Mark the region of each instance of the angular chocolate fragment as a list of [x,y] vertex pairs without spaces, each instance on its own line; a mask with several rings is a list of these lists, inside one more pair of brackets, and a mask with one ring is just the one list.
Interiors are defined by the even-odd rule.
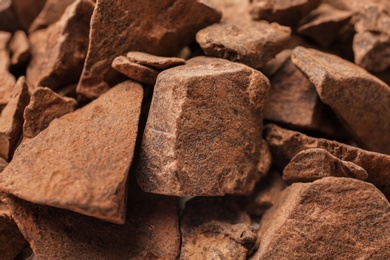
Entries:
[[327,4],[321,4],[318,8],[314,10],[301,20],[302,25],[298,28],[298,32],[303,35],[307,36],[314,40],[322,46],[325,47],[329,47],[332,42],[336,39],[342,27],[348,23],[354,12],[349,11],[341,10],[335,8]]
[[294,64],[304,72],[315,86],[320,97],[323,102],[331,107],[334,112],[338,115],[359,144],[361,144],[364,148],[383,153],[390,154],[390,88],[387,84],[370,74],[365,70],[354,64],[333,55],[325,53],[312,49],[306,49],[302,47],[298,47],[294,49],[291,57]]
[[246,207],[245,205],[245,210],[248,214],[259,217],[263,215],[270,207],[274,205],[278,197],[281,192],[286,186],[286,185],[282,178],[281,174],[277,171],[271,170],[269,174],[259,183],[257,185],[253,194],[251,198],[249,198]]
[[146,66],[151,67],[157,70],[163,70],[180,65],[181,65],[185,64],[185,60],[181,58],[173,57],[165,57],[157,56],[150,54],[142,52],[128,52],[126,56],[131,62],[140,64]]
[[16,66],[21,66],[26,65],[30,55],[30,49],[28,40],[27,36],[24,31],[19,30],[15,32],[9,44],[9,47],[12,54],[11,63],[11,65]]
[[91,29],[88,53],[77,91],[88,98],[96,98],[116,83],[117,73],[110,67],[114,58],[129,51],[141,51],[155,55],[174,56],[185,46],[193,40],[197,31],[221,19],[221,14],[204,3],[196,0],[165,0],[161,1],[143,0],[97,0],[96,7],[91,20]]
[[289,163],[283,170],[283,180],[289,183],[298,182],[309,182],[326,177],[348,177],[363,180],[367,179],[368,175],[365,169],[351,162],[341,160],[334,156],[326,150],[321,148],[314,148],[310,149],[304,150],[294,156]]
[[25,108],[24,113],[23,136],[26,138],[32,138],[39,134],[43,130],[47,128],[51,121],[75,110],[76,109],[77,101],[72,98],[64,97],[60,96],[51,90],[52,89],[39,87],[33,91],[29,105]]
[[133,62],[129,61],[131,60],[125,56],[119,56],[114,59],[112,63],[112,67],[117,71],[125,75],[131,79],[135,80],[141,83],[149,85],[154,85],[156,81],[156,79],[159,73],[159,71],[155,70],[143,65]]
[[250,14],[254,20],[265,20],[278,23],[283,25],[294,26],[298,23],[300,19],[312,10],[316,8],[321,2],[321,0],[293,0],[295,1],[287,0],[251,0]]
[[90,20],[94,7],[94,3],[88,0],[78,0],[67,8],[60,20],[45,29],[34,32],[30,35],[31,50],[32,54],[32,59],[27,70],[27,81],[35,87],[41,86],[55,89],[73,83],[77,82],[81,73],[87,51],[88,45],[89,26]]
[[4,204],[0,201],[0,256],[2,260],[14,260],[16,256],[20,253],[27,243],[14,221],[12,219],[9,211]]
[[39,29],[47,28],[50,25],[59,20],[62,15],[66,9],[69,5],[76,1],[77,0],[46,0],[44,5],[42,9],[29,28],[29,33],[31,33]]
[[363,259],[390,259],[390,238],[389,233],[390,205],[382,193],[371,184],[358,180],[347,178],[328,177],[311,183],[296,183],[284,190],[276,205],[267,212],[261,220],[259,232],[260,246],[257,252],[251,259],[326,259],[333,256],[339,259],[353,259],[358,256]]
[[10,59],[9,52],[7,48],[9,42],[11,38],[11,34],[7,32],[0,32],[0,112],[8,102],[8,101],[12,94],[15,83],[15,79],[13,75],[8,71],[10,64]]
[[146,126],[141,151],[141,161],[137,173],[138,182],[144,191],[162,194],[180,196],[194,196],[203,195],[212,196],[228,194],[247,194],[251,192],[260,175],[257,168],[260,161],[262,141],[261,133],[262,127],[262,109],[269,87],[269,81],[263,74],[244,65],[217,58],[198,57],[188,61],[185,65],[166,70],[160,73],[157,80]]
[[134,194],[135,198],[130,196],[126,221],[123,225],[113,224],[65,210],[46,206],[33,204],[11,196],[7,197],[5,201],[11,212],[13,217],[19,228],[30,244],[38,259],[48,260],[55,259],[67,259],[71,260],[88,259],[104,260],[111,259],[177,259],[180,248],[180,240],[176,202],[174,198],[170,198],[153,195]]
[[255,229],[251,226],[251,222],[249,216],[245,212],[241,211],[237,205],[225,198],[195,198],[187,202],[183,215],[180,228],[182,237],[182,243],[180,260],[193,259],[246,259],[253,249],[256,243],[257,237]]
[[8,161],[11,160],[18,141],[22,132],[23,120],[23,114],[24,108],[28,105],[30,96],[29,98],[28,89],[24,77],[20,77],[15,85],[11,96],[8,103],[4,108],[0,116],[0,157],[1,157]]
[[313,138],[295,131],[286,130],[275,125],[267,125],[264,130],[265,138],[269,145],[275,163],[277,163],[280,168],[284,168],[297,153],[310,148],[322,148],[326,150],[336,157],[342,160],[351,162],[363,168],[368,174],[366,181],[372,183],[380,189],[384,194],[390,198],[390,156],[383,154],[368,151],[337,142],[319,138]]
[[115,87],[97,100],[72,113],[63,116],[51,122],[49,126],[37,136],[22,143],[17,150],[13,159],[0,176],[0,190],[32,202],[72,210],[80,213],[116,223],[124,223],[125,217],[125,196],[126,182],[130,165],[133,157],[133,151],[137,135],[140,110],[143,93],[142,86],[128,80]]
[[314,130],[324,133],[331,136],[338,136],[340,131],[335,117],[324,104],[320,100],[314,86],[302,72],[293,64],[290,57],[271,79],[271,86],[269,94],[264,110],[264,118],[268,120],[285,124],[296,128]]
[[266,176],[268,172],[270,169],[272,162],[272,156],[267,143],[264,139],[261,139],[260,146],[260,159],[257,168],[259,176],[262,177]]
[[260,68],[282,50],[289,39],[291,32],[290,28],[273,23],[270,24],[265,21],[258,22],[252,21],[244,23],[227,22],[215,24],[199,31],[196,36],[196,40],[200,45],[206,55],[228,59],[228,60],[241,62],[253,68]]

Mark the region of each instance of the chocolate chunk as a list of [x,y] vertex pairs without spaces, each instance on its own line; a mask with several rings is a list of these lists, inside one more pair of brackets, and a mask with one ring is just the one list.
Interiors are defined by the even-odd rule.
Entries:
[[[4,204],[0,202],[0,255],[2,260],[14,260],[16,256],[20,253],[27,243],[14,221],[12,219],[9,211]],[[1,168],[0,171],[1,173]]]
[[19,228],[30,244],[36,256],[40,259],[46,260],[53,259],[67,259],[71,260],[88,259],[104,260],[111,259],[177,259],[180,248],[180,240],[176,202],[174,198],[161,197],[154,195],[134,194],[134,197],[129,197],[129,201],[126,222],[122,225],[110,223],[65,210],[46,206],[33,204],[9,195],[5,201],[10,210]]
[[367,149],[383,153],[390,154],[390,88],[387,84],[370,74],[365,70],[354,64],[333,55],[325,53],[312,49],[306,49],[302,47],[298,47],[293,50],[292,57],[293,63],[304,72],[315,86],[320,97],[323,102],[331,107],[361,146]]
[[295,131],[286,130],[275,125],[267,125],[264,130],[265,138],[269,145],[273,157],[273,161],[278,164],[279,168],[284,168],[297,153],[310,148],[322,148],[326,150],[336,157],[342,160],[351,162],[363,168],[368,174],[367,182],[371,182],[381,190],[385,195],[390,197],[390,156],[378,153],[368,151],[337,142],[319,138],[313,138]]
[[162,194],[180,196],[197,196],[202,195],[213,196],[227,194],[249,194],[253,189],[255,184],[260,178],[257,168],[259,163],[262,159],[260,153],[262,142],[261,132],[262,128],[262,109],[269,87],[269,81],[263,74],[244,65],[217,58],[197,57],[190,60],[184,65],[161,72],[158,77],[154,90],[153,98],[146,125],[141,150],[141,161],[137,173],[138,182],[144,191]]
[[182,219],[180,228],[182,237],[182,243],[180,260],[191,259],[246,259],[256,244],[257,237],[255,229],[250,226],[251,222],[249,216],[245,212],[241,211],[237,205],[225,198],[194,198],[186,203],[186,207]]
[[353,14],[351,11],[340,10],[333,7],[327,4],[321,4],[318,8],[312,11],[305,17],[301,21],[302,25],[298,28],[298,32],[303,35],[307,36],[314,40],[319,44],[324,47],[329,47],[338,36],[341,31],[342,27],[348,23]]
[[65,11],[67,7],[77,0],[46,0],[44,5],[42,9],[38,15],[34,20],[29,28],[29,32],[31,33],[39,29],[43,29],[48,27],[50,25],[59,20],[62,15]]
[[206,55],[224,58],[233,61],[241,62],[253,68],[259,68],[273,58],[279,52],[283,49],[290,36],[291,30],[290,28],[273,23],[270,24],[265,21],[258,22],[254,21],[243,23],[227,22],[215,24],[201,30],[197,33],[196,38]]
[[287,0],[251,0],[250,14],[254,20],[265,20],[278,23],[283,25],[294,26],[298,23],[300,19],[312,10],[316,8],[321,2],[321,0],[293,0],[295,1]]
[[88,98],[96,98],[116,83],[117,73],[110,67],[114,58],[129,51],[141,51],[155,55],[168,56],[174,56],[185,46],[193,40],[197,31],[221,19],[221,14],[204,3],[196,0],[189,0],[185,1],[177,0],[154,1],[148,0],[98,0],[91,22],[90,44],[87,57],[77,91]]
[[72,210],[80,213],[116,223],[124,223],[125,217],[125,196],[126,182],[130,165],[133,157],[133,152],[137,134],[140,110],[143,93],[142,86],[136,83],[127,81],[113,88],[99,99],[74,112],[63,116],[51,122],[49,126],[37,136],[22,143],[19,147],[12,161],[0,176],[0,190],[32,202]]
[[28,40],[27,36],[24,31],[19,30],[15,32],[9,44],[9,48],[12,54],[11,63],[14,66],[22,67],[22,66],[26,65],[30,56],[30,49]]
[[257,168],[260,177],[265,177],[270,169],[272,162],[272,156],[269,149],[267,142],[263,139],[261,139],[260,146],[260,159]]
[[23,114],[24,108],[28,105],[29,101],[29,97],[28,90],[24,77],[20,77],[15,85],[12,93],[8,103],[4,108],[0,116],[0,156],[9,161],[12,157],[18,141],[22,132],[23,120]]
[[12,93],[15,83],[15,79],[13,75],[8,71],[10,64],[10,58],[8,48],[8,44],[11,38],[11,34],[7,32],[0,32],[0,87],[0,112],[8,102],[9,98],[11,97]]
[[131,79],[135,80],[141,83],[149,85],[154,85],[156,81],[159,71],[155,70],[143,65],[133,62],[130,61],[130,59],[124,56],[119,56],[114,59],[112,63],[112,67],[117,71],[125,75]]
[[181,58],[173,57],[163,57],[141,52],[128,52],[126,56],[131,62],[137,63],[146,66],[151,67],[157,70],[163,70],[180,65],[181,65],[185,64],[185,60]]
[[39,134],[43,130],[47,128],[51,121],[75,110],[77,103],[73,98],[63,97],[57,94],[48,88],[39,87],[33,91],[29,105],[24,109],[24,115],[23,134],[25,138],[32,138]]
[[325,259],[330,257],[340,259],[352,259],[358,257],[365,259],[390,259],[390,238],[389,233],[390,205],[382,193],[371,184],[358,180],[347,178],[328,177],[311,183],[296,183],[284,190],[276,205],[264,215],[261,221],[259,230],[260,244],[259,250],[251,259],[304,259]]
[[363,180],[367,179],[368,175],[366,171],[361,167],[351,162],[341,160],[334,156],[326,150],[321,148],[313,148],[311,149],[303,150],[295,155],[287,166],[283,169],[283,180],[289,183],[298,182],[309,182],[326,177],[348,177]]
[[67,8],[60,20],[45,29],[34,32],[29,36],[31,47],[32,59],[27,69],[27,81],[35,87],[41,86],[55,89],[78,81],[81,73],[86,55],[88,45],[89,25],[94,6],[94,3],[88,0],[78,0]]
[[264,110],[264,118],[276,122],[282,123],[290,126],[294,128],[315,130],[326,134],[330,136],[338,136],[340,133],[340,124],[328,108],[323,104],[319,98],[315,88],[306,76],[292,63],[290,57],[271,79],[271,86],[269,94]]

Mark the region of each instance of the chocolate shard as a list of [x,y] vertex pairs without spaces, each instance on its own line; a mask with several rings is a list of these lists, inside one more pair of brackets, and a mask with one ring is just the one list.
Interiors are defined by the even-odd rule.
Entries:
[[260,157],[259,162],[257,168],[259,176],[262,177],[266,176],[270,169],[272,164],[272,156],[267,143],[264,139],[261,139],[260,146]]
[[42,9],[46,1],[47,0],[12,0],[12,8],[16,16],[19,23],[23,30],[27,31],[34,19],[35,19]]
[[334,156],[326,150],[321,148],[313,148],[304,150],[295,155],[284,169],[283,172],[283,180],[289,183],[298,182],[309,182],[326,177],[348,177],[363,180],[367,179],[368,175],[365,169],[351,162],[341,160]]
[[20,77],[16,83],[8,103],[4,108],[0,116],[0,157],[1,157],[8,161],[11,160],[12,157],[22,132],[23,120],[23,114],[24,108],[28,105],[30,97],[29,98],[28,89],[24,77]]
[[290,37],[291,29],[276,23],[269,23],[265,21],[257,22],[256,20],[244,23],[225,22],[212,25],[199,31],[196,36],[196,40],[200,45],[206,55],[228,59],[228,60],[241,62],[253,68],[260,68],[275,56],[279,52],[283,49]]
[[365,70],[354,64],[333,55],[325,53],[312,49],[307,49],[302,47],[298,47],[294,49],[291,57],[293,62],[310,80],[315,86],[319,96],[323,102],[331,107],[354,137],[361,146],[367,149],[383,153],[390,154],[390,88],[387,84],[370,74]]
[[[4,204],[0,202],[0,255],[2,260],[14,260],[15,258],[23,249],[26,246],[27,242],[12,219],[9,211]],[[0,171],[1,173],[1,168]]]
[[139,116],[143,93],[142,86],[131,81],[127,81],[120,84],[95,101],[74,112],[63,116],[51,122],[49,126],[37,136],[22,143],[16,152],[12,161],[0,176],[0,190],[32,202],[71,210],[111,222],[123,224],[125,219],[125,198],[126,182],[130,165],[132,161],[134,148],[138,129]]
[[278,197],[282,190],[286,187],[286,183],[282,179],[282,175],[276,170],[272,169],[264,179],[256,185],[254,192],[250,197],[246,199],[245,211],[252,216],[261,217],[268,209],[274,205]]
[[262,109],[269,87],[269,81],[263,74],[247,66],[222,59],[205,57],[197,57],[188,61],[185,65],[166,70],[159,74],[154,90],[153,98],[145,128],[142,146],[140,163],[137,173],[138,182],[144,191],[168,195],[183,196],[197,196],[201,195],[214,196],[227,194],[247,194],[251,192],[255,184],[260,178],[257,168],[259,163],[262,159],[260,154],[262,143]]
[[320,138],[313,138],[298,132],[284,129],[275,125],[267,125],[264,130],[265,138],[268,144],[275,162],[282,169],[288,164],[295,155],[304,150],[312,148],[321,148],[326,150],[334,156],[342,160],[351,162],[363,168],[368,174],[366,181],[372,183],[382,191],[386,196],[390,197],[390,156],[388,155],[372,152],[364,150],[344,144],[338,142]]
[[354,12],[343,10],[337,9],[327,4],[323,3],[316,9],[312,11],[300,21],[301,25],[297,31],[301,34],[309,37],[315,41],[319,44],[324,47],[329,47],[334,41],[338,36],[343,26],[347,24],[352,16]]
[[9,98],[11,97],[14,86],[16,81],[14,77],[8,70],[10,63],[10,58],[8,49],[8,45],[11,38],[11,33],[5,32],[0,32],[0,87],[0,112],[8,102]]
[[62,15],[65,11],[67,7],[77,0],[46,0],[44,5],[42,9],[38,15],[34,20],[29,28],[29,33],[31,33],[37,30],[46,28],[50,25],[59,20]]
[[251,0],[250,13],[254,20],[265,20],[277,23],[294,27],[299,21],[303,17],[312,10],[316,8],[321,2],[321,0],[297,0],[293,1],[289,0]]
[[125,75],[131,79],[147,85],[154,85],[156,81],[159,71],[140,64],[130,61],[130,59],[125,56],[119,56],[114,59],[112,63],[112,67],[117,71]]
[[371,184],[356,179],[328,177],[311,183],[296,183],[284,190],[276,205],[267,212],[262,218],[258,235],[260,239],[260,245],[258,251],[251,259],[285,259],[287,255],[289,259],[324,259],[337,256],[337,259],[352,259],[358,256],[365,259],[390,259],[390,250],[389,246],[390,240],[389,231],[390,205],[382,193]]
[[126,220],[122,226],[78,214],[70,211],[30,203],[12,196],[7,196],[5,202],[10,209],[13,217],[19,228],[30,244],[37,258],[45,260],[58,259],[67,259],[71,260],[88,259],[104,260],[111,259],[177,259],[180,251],[180,240],[176,199],[161,196],[140,194],[139,193],[130,198]]
[[29,105],[25,108],[24,112],[24,116],[23,133],[24,138],[32,138],[39,134],[43,130],[47,128],[51,121],[64,115],[74,111],[76,108],[77,102],[74,98],[63,97],[52,91],[51,89],[39,87],[33,91]]
[[222,14],[201,1],[193,0],[184,1],[178,0],[165,0],[156,2],[151,0],[97,0],[96,7],[91,22],[90,42],[87,56],[82,75],[77,88],[77,92],[89,98],[96,98],[114,85],[117,79],[117,73],[110,67],[114,58],[129,51],[140,51],[156,55],[167,56],[174,56],[185,46],[193,40],[197,31],[220,20]]
[[264,118],[271,121],[281,123],[297,129],[303,129],[321,132],[330,136],[339,136],[341,126],[337,119],[330,109],[322,103],[318,95],[314,86],[306,76],[292,63],[289,57],[282,67],[270,78],[271,86],[268,98],[264,108]]
[[137,63],[148,67],[152,67],[154,69],[162,71],[163,70],[180,65],[181,65],[185,64],[185,60],[181,58],[175,57],[166,57],[158,56],[142,52],[137,52],[133,51],[135,52],[127,52],[126,57],[132,62]]
[[82,70],[88,47],[89,23],[94,7],[94,3],[89,0],[78,0],[68,7],[59,21],[51,25],[47,28],[32,33],[29,37],[31,48],[32,59],[27,69],[27,81],[35,88],[39,86],[54,89],[78,82]]
[[30,51],[29,42],[26,33],[20,30],[15,32],[9,44],[9,48],[12,54],[11,63],[11,65],[19,67],[26,65],[30,56]]
[[182,243],[180,260],[191,259],[247,259],[247,257],[252,251],[256,245],[257,235],[255,230],[251,225],[250,217],[233,202],[225,198],[206,198],[202,197],[192,199],[187,202],[182,218],[180,227],[182,238]]

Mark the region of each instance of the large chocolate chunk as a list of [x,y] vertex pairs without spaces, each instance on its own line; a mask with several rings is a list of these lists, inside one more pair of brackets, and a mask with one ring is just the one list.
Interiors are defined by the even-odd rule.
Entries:
[[247,194],[251,192],[255,184],[260,178],[257,167],[263,156],[261,152],[262,142],[262,109],[269,87],[269,81],[263,74],[244,65],[217,58],[199,57],[187,61],[185,65],[166,70],[160,73],[157,80],[146,126],[141,151],[141,160],[137,175],[139,184],[144,191],[169,195],[186,196],[236,194]]
[[136,83],[127,81],[113,88],[99,99],[72,113],[63,116],[51,122],[49,126],[37,136],[22,143],[17,150],[13,159],[0,176],[0,190],[32,202],[72,210],[83,214],[118,223],[124,223],[125,217],[125,195],[127,177],[133,154],[138,128],[139,116],[143,93],[142,86]]
[[250,217],[238,207],[234,202],[230,201],[226,198],[195,198],[187,202],[182,218],[180,227],[182,236],[182,243],[180,260],[195,259],[225,259],[227,260],[246,259],[253,249],[256,243],[257,237],[255,230],[251,225]]
[[275,163],[282,168],[286,166],[295,155],[304,150],[311,148],[322,148],[326,150],[336,157],[342,160],[351,162],[363,168],[368,174],[366,181],[372,183],[380,189],[385,195],[390,197],[390,156],[378,153],[368,151],[337,142],[319,138],[313,138],[298,132],[284,129],[274,125],[267,125],[264,130],[265,138],[269,145]]
[[181,58],[175,57],[165,57],[157,56],[150,54],[142,52],[129,52],[125,55],[130,61],[136,63],[153,68],[157,70],[163,70],[180,65],[181,65],[185,64],[185,60]]
[[287,27],[274,23],[269,23],[265,21],[258,22],[254,21],[249,21],[245,23],[237,23],[232,21],[215,24],[199,31],[196,36],[196,40],[200,45],[206,55],[229,59],[228,60],[241,62],[253,68],[260,68],[270,60],[285,47],[286,42],[289,40],[291,29]]
[[163,0],[159,1],[145,0],[97,0],[96,7],[91,22],[90,43],[86,60],[81,78],[77,88],[77,92],[89,98],[96,98],[115,84],[118,74],[110,67],[114,58],[129,51],[141,51],[156,55],[168,56],[175,55],[185,46],[193,40],[197,31],[221,19],[221,14],[204,3],[196,0]]
[[45,29],[39,30],[30,34],[29,38],[31,46],[32,59],[27,69],[27,81],[35,87],[47,87],[54,89],[78,82],[82,70],[87,51],[90,19],[94,8],[94,3],[89,0],[78,0],[67,8],[60,20]]
[[362,259],[390,259],[390,238],[389,234],[390,230],[390,205],[382,193],[371,184],[358,180],[347,178],[328,177],[311,183],[296,183],[284,190],[276,205],[267,212],[262,218],[259,231],[260,245],[258,251],[251,259],[326,259],[330,258],[345,259],[354,259],[358,257]]
[[8,103],[4,108],[0,116],[0,157],[1,157],[9,161],[12,158],[13,154],[22,132],[23,120],[23,113],[26,106],[28,105],[30,97],[29,98],[28,89],[24,77],[20,77],[15,85],[12,93]]
[[320,97],[323,102],[331,107],[334,112],[338,115],[357,141],[365,148],[371,150],[383,153],[390,154],[390,88],[387,84],[370,74],[365,70],[356,65],[331,54],[324,53],[313,49],[307,49],[302,47],[298,47],[293,50],[292,57],[293,63],[301,69],[315,86]]

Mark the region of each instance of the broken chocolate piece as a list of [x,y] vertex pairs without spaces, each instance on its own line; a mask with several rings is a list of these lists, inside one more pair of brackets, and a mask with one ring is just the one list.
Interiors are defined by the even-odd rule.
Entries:
[[254,20],[265,20],[278,23],[283,25],[294,26],[308,13],[312,10],[316,8],[321,2],[321,0],[293,0],[295,1],[287,0],[251,0],[250,13]]
[[253,251],[257,239],[257,235],[255,229],[251,225],[250,217],[244,212],[234,203],[226,198],[201,198],[190,199],[187,203],[183,215],[180,228],[182,237],[182,243],[180,260],[193,259],[247,259],[247,256]]
[[289,183],[298,182],[309,182],[326,177],[348,177],[363,180],[367,179],[368,175],[365,169],[351,162],[341,160],[334,156],[326,150],[321,148],[314,148],[310,149],[304,150],[295,155],[287,166],[283,169],[283,180]]
[[259,176],[262,177],[266,176],[270,169],[272,162],[272,156],[267,143],[264,139],[261,139],[260,146],[260,159],[257,168]]
[[15,79],[13,75],[8,71],[10,64],[10,58],[9,53],[7,47],[9,42],[11,38],[11,34],[7,32],[0,32],[0,112],[8,102],[8,101],[12,94],[15,83]]
[[28,39],[24,31],[19,30],[15,32],[9,44],[9,47],[12,54],[11,63],[11,65],[20,67],[26,64],[27,64],[30,54],[29,44]]
[[149,67],[151,67],[157,70],[163,70],[180,65],[181,65],[185,64],[185,60],[181,58],[173,57],[163,57],[141,52],[128,52],[126,56],[131,62],[140,64]]
[[88,0],[78,0],[67,8],[65,12],[59,21],[51,25],[47,28],[31,33],[30,38],[32,59],[27,69],[27,81],[35,88],[39,86],[54,89],[65,86],[78,81],[82,70],[87,51],[90,19],[94,8],[94,3]]
[[241,62],[253,68],[260,68],[282,50],[289,39],[291,32],[290,28],[273,23],[270,24],[265,21],[257,22],[252,20],[251,22],[239,23],[228,22],[215,24],[199,31],[196,36],[196,40],[200,45],[206,55],[228,59],[228,60]]
[[298,32],[303,35],[307,36],[314,40],[319,44],[324,47],[329,47],[332,43],[337,37],[340,32],[342,27],[348,23],[354,12],[349,11],[341,10],[334,8],[327,4],[321,4],[318,8],[314,10],[301,20],[302,25],[298,28]]
[[28,139],[19,146],[12,161],[0,176],[0,190],[32,202],[71,210],[100,219],[123,224],[125,219],[125,198],[126,182],[130,165],[132,161],[134,148],[138,129],[139,116],[143,93],[142,86],[130,81],[126,81],[113,88],[100,98],[95,101],[72,113],[67,114],[51,122],[47,128],[34,138]]
[[39,29],[43,29],[48,27],[50,25],[59,20],[62,15],[65,11],[68,6],[72,4],[76,0],[46,0],[44,5],[42,9],[38,15],[34,20],[29,28],[29,33],[31,33]]
[[383,153],[390,154],[390,88],[387,84],[370,74],[365,70],[356,65],[331,54],[324,53],[313,49],[307,49],[302,47],[298,47],[294,49],[291,57],[294,64],[304,72],[315,86],[319,96],[323,102],[331,107],[334,112],[338,115],[359,144],[366,149]]
[[220,20],[221,14],[204,3],[196,0],[189,0],[185,1],[177,0],[154,1],[150,0],[97,0],[96,7],[91,20],[90,42],[87,57],[78,87],[77,92],[89,98],[96,98],[116,83],[117,73],[110,67],[114,58],[129,51],[141,51],[155,55],[170,56],[176,55],[181,49],[192,41],[197,31]]
[[60,96],[51,90],[52,89],[39,87],[33,91],[29,105],[24,109],[24,115],[23,134],[25,138],[32,138],[39,134],[43,130],[47,128],[51,121],[75,110],[76,109],[77,101],[72,98],[64,97]]
[[320,138],[313,138],[298,132],[284,129],[274,125],[267,125],[264,130],[265,138],[268,143],[270,149],[275,163],[282,169],[284,168],[297,153],[310,148],[322,148],[326,150],[336,157],[342,160],[351,162],[363,168],[368,174],[366,181],[372,183],[380,189],[386,196],[390,197],[390,156],[388,155],[372,152],[364,150],[341,143]]
[[20,77],[15,85],[12,93],[8,103],[4,108],[0,116],[0,157],[4,158],[5,160],[10,161],[12,157],[18,141],[22,132],[23,120],[23,114],[24,108],[28,105],[30,96],[29,98],[28,89],[24,77]]
[[17,255],[23,250],[27,243],[14,221],[12,219],[9,211],[4,204],[0,201],[0,255],[2,260],[14,260]]
[[269,87],[269,81],[263,74],[245,65],[218,58],[197,57],[188,61],[185,65],[166,70],[159,74],[154,90],[153,98],[146,125],[141,150],[141,161],[137,173],[138,182],[144,191],[168,195],[183,196],[214,196],[228,194],[249,194],[253,189],[255,184],[260,178],[257,168],[259,163],[262,159],[260,153],[262,142],[261,132],[262,128],[262,109]]
[[180,240],[176,202],[175,198],[170,198],[154,195],[134,194],[134,197],[129,197],[129,201],[126,222],[122,225],[110,223],[65,210],[46,206],[33,204],[11,196],[7,197],[5,201],[11,212],[13,217],[19,228],[30,244],[36,256],[40,259],[46,260],[57,259],[67,259],[71,260],[88,259],[100,260],[115,259],[177,259],[180,251]]
[[260,245],[258,251],[251,259],[325,259],[331,256],[340,259],[352,259],[358,256],[364,259],[390,259],[390,238],[389,233],[390,205],[382,193],[371,184],[356,179],[328,177],[311,183],[296,183],[284,190],[276,205],[267,212],[262,218],[258,235],[260,239]]
[[154,85],[156,81],[156,79],[159,73],[159,71],[153,69],[143,65],[133,62],[129,61],[131,60],[125,56],[119,56],[114,59],[112,63],[112,67],[117,71],[138,82],[149,85]]
[[302,72],[292,63],[290,57],[271,79],[271,86],[269,95],[264,108],[264,118],[268,120],[285,124],[294,128],[314,130],[324,133],[330,136],[338,136],[340,133],[340,124],[330,110],[320,100],[314,86]]

